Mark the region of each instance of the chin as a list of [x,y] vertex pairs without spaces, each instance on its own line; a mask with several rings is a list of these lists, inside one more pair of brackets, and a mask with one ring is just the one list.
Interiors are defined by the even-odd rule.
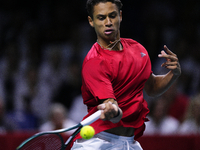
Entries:
[[106,40],[114,42],[112,41],[114,41],[118,38],[116,37],[111,37],[107,36]]

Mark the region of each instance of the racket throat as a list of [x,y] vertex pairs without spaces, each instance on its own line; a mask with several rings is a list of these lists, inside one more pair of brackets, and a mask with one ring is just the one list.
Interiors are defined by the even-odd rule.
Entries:
[[73,135],[72,137],[71,135],[65,143],[65,145],[69,145],[67,144],[71,142],[70,141],[73,139]]
[[81,123],[80,125],[79,123],[79,128],[71,135],[65,143],[65,146],[67,146],[72,140],[80,131],[82,127]]

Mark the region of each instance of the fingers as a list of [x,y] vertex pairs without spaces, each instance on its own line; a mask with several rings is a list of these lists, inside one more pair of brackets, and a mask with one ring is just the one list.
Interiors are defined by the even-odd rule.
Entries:
[[166,45],[164,45],[164,49],[168,54],[176,56],[176,54],[175,54],[171,51],[170,51]]
[[178,58],[176,54],[175,55],[172,51],[171,52],[165,44],[164,46],[164,50],[160,51],[162,52],[158,55],[158,57],[163,58],[167,59],[166,60],[166,62],[165,62],[160,66],[163,67],[164,67],[173,71],[174,75],[179,75],[181,74],[181,70]]
[[117,115],[118,111],[118,107],[116,105],[109,101],[109,102],[98,105],[97,109],[98,107],[99,110],[103,110],[102,111],[100,118],[100,119],[105,120],[109,120]]
[[168,61],[164,63],[160,66],[162,67],[166,67],[165,68],[173,70],[174,68],[175,70],[178,64],[178,62],[172,62]]
[[164,50],[161,51],[161,54],[157,55],[159,56],[157,57],[164,58],[168,61],[166,62],[174,62],[172,61],[177,62],[178,62],[178,59],[176,53],[175,55],[172,51],[171,52],[165,44],[164,46]]
[[169,54],[165,53],[165,51],[161,51],[161,54],[158,55],[158,57],[162,58],[160,57],[164,58],[168,61],[178,61],[178,59],[176,55],[177,54],[175,54],[170,51],[171,53],[172,54],[167,53]]

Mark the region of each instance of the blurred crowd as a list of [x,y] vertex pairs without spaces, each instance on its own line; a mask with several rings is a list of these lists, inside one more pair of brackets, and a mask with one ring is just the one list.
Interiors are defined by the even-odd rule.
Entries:
[[[67,127],[80,121],[87,111],[82,102],[81,91],[81,69],[82,61],[92,45],[96,40],[96,36],[93,30],[89,25],[87,19],[87,13],[85,9],[86,0],[75,0],[71,1],[57,0],[37,0],[33,1],[17,0],[4,0],[0,2],[0,134],[13,131],[22,131],[49,130]],[[185,0],[181,1],[176,0],[170,1],[165,0],[161,1],[155,0],[150,1],[146,0],[142,1],[128,1],[122,0],[123,5],[123,20],[121,26],[121,36],[134,39],[141,43],[148,50],[152,63],[152,68],[155,74],[161,74],[168,71],[160,67],[164,60],[156,58],[165,43],[176,55],[177,53],[182,69],[182,74],[178,80],[166,93],[161,96],[156,98],[152,98],[145,95],[145,98],[149,104],[150,111],[149,118],[151,121],[147,123],[147,129],[145,134],[200,134],[200,26],[200,1],[194,0],[189,2]]]

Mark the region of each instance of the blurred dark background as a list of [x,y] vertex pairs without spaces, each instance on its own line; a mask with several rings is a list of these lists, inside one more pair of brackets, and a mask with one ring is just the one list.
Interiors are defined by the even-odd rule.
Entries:
[[[0,96],[4,110],[4,115],[8,121],[1,121],[6,123],[4,129],[2,124],[2,131],[21,130],[36,130],[48,117],[48,109],[52,102],[57,102],[61,103],[70,111],[75,100],[81,93],[81,74],[80,76],[82,62],[85,56],[94,42],[96,42],[96,37],[95,33],[88,23],[87,18],[87,13],[85,7],[86,0],[36,0],[32,1],[22,0],[0,0]],[[155,74],[161,74],[167,71],[160,66],[164,60],[156,58],[165,44],[175,53],[177,54],[181,64],[182,70],[182,74],[177,83],[177,92],[182,94],[189,99],[200,93],[200,18],[200,1],[196,0],[187,1],[169,0],[145,0],[141,1],[137,0],[122,0],[123,5],[123,20],[121,26],[121,37],[127,38],[131,38],[141,43],[148,50],[152,63],[152,67]],[[148,104],[151,104],[151,98],[147,97]]]

